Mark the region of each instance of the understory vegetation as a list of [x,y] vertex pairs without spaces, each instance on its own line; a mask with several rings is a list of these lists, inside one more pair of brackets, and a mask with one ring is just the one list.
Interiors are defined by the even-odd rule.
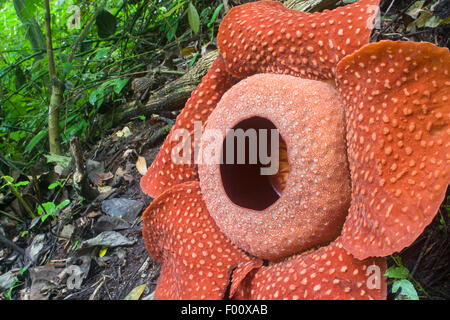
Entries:
[[[75,251],[83,240],[93,234],[87,220],[97,218],[101,201],[119,191],[132,197],[139,192],[139,179],[149,164],[145,162],[144,154],[154,157],[158,145],[169,131],[186,99],[184,95],[171,106],[148,107],[147,100],[194,68],[199,60],[217,48],[216,37],[221,20],[229,8],[249,1],[195,0],[44,0],[0,0],[0,146],[0,276],[14,270],[9,286],[0,290],[0,299],[23,299],[21,291],[31,286],[28,268],[52,263]],[[390,280],[390,299],[448,298],[448,263],[441,265],[423,262],[428,254],[430,261],[439,261],[448,254],[448,227],[450,211],[449,192],[437,216],[435,227],[421,239],[413,254],[391,256],[387,276]],[[442,47],[450,47],[449,2],[436,0],[402,1],[382,0],[381,17],[372,37],[373,42],[384,39],[432,42]],[[117,287],[117,295],[112,296],[106,291],[88,291],[82,298],[103,294],[105,298],[139,298],[145,289],[136,285],[129,287]],[[40,234],[46,234],[45,248],[36,259],[24,250],[37,243]],[[105,164],[93,171],[95,175],[83,176],[83,168],[100,165],[83,161],[89,159],[101,159]],[[52,288],[52,298],[66,298],[69,293]],[[106,253],[106,246],[99,245],[95,257],[102,258]],[[424,279],[435,285],[447,283],[436,288],[424,286]],[[117,186],[126,181],[128,192]],[[133,287],[139,291],[139,295],[130,297]],[[346,0],[333,2],[338,5],[354,2]],[[77,232],[65,230],[68,225],[72,225]],[[439,279],[427,278],[433,272]],[[175,87],[181,93],[184,87]],[[147,205],[151,199],[143,198]]]

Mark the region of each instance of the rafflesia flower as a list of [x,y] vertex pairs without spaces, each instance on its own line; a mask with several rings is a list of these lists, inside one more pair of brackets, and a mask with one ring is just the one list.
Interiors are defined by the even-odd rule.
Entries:
[[[156,198],[143,214],[145,243],[151,256],[163,265],[154,297],[161,299],[380,299],[386,298],[385,257],[411,244],[435,216],[449,182],[450,55],[448,50],[426,43],[384,41],[368,44],[374,15],[377,11],[378,0],[363,0],[335,10],[309,14],[287,9],[277,2],[265,1],[234,7],[221,22],[218,36],[219,56],[190,98],[141,183],[143,191]],[[250,158],[252,145],[257,146],[253,153],[268,154],[261,146],[277,155],[278,169],[268,174],[260,173],[270,168],[264,158],[249,163],[210,161],[204,159],[236,158],[237,148],[226,148],[229,130],[277,132],[278,141],[262,135],[245,139],[245,157]],[[196,128],[204,133],[197,148]],[[188,152],[178,161],[183,146],[188,146]]]

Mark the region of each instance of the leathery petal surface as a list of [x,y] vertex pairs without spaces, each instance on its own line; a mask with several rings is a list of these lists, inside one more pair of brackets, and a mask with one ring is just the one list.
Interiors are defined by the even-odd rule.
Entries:
[[223,299],[230,283],[231,272],[238,263],[247,262],[252,259],[230,242],[220,231],[209,214],[203,201],[198,182],[194,181],[180,184],[168,190],[155,199],[143,214],[144,227],[143,232],[144,239],[147,249],[152,257],[163,265],[155,294],[155,299]]
[[337,83],[346,110],[348,154],[352,181],[352,202],[342,233],[342,245],[360,260],[370,256],[386,256],[402,249],[412,243],[432,220],[444,198],[450,176],[450,54],[448,48],[440,48],[430,43],[424,43],[384,41],[368,45],[340,62],[337,68]]
[[386,269],[385,258],[371,258],[361,261],[356,259],[343,248],[339,239],[327,246],[295,256],[283,261],[259,268],[253,268],[254,262],[243,263],[233,272],[239,274],[243,269],[246,276],[236,277],[239,282],[234,282],[231,292],[233,299],[241,299],[276,300],[281,299],[296,300],[300,299],[313,300],[328,299],[345,300],[359,300],[386,299],[386,283],[383,275]]

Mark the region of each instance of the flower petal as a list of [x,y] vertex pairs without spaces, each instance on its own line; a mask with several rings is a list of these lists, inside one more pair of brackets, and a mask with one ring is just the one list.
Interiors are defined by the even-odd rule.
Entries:
[[450,126],[450,54],[448,49],[425,43],[383,41],[368,45],[340,62],[337,68],[337,81],[346,109],[348,151],[352,182],[352,205],[343,229],[343,246],[359,259],[371,256],[386,256],[411,244],[433,219],[444,197],[450,178]]
[[249,273],[258,270],[263,264],[263,260],[257,259],[253,259],[247,262],[241,263],[234,270],[232,274],[232,281],[229,294],[230,297],[233,297],[238,289],[242,286],[243,281],[245,281],[244,286],[247,286],[248,278]]
[[363,0],[331,11],[327,10],[312,14],[286,8],[280,2],[264,1],[254,2],[235,7],[225,16],[220,26],[217,39],[219,50],[231,74],[239,78],[244,78],[256,73],[283,73],[313,79],[330,79],[334,77],[335,67],[339,60],[368,43],[373,26],[373,21],[378,11],[379,0]]
[[230,279],[230,274],[234,266],[241,262],[251,261],[249,257],[230,242],[220,231],[209,214],[203,201],[198,182],[194,181],[180,184],[168,190],[155,199],[143,214],[144,227],[143,234],[147,249],[152,257],[162,264],[161,273],[155,293],[155,298],[160,299],[219,299],[223,298],[228,287]]
[[[242,80],[226,92],[208,120],[205,132],[217,132],[214,138],[202,137],[201,155],[208,155],[211,149],[218,156],[222,150],[223,161],[205,161],[199,165],[200,184],[207,207],[219,227],[238,247],[259,258],[273,260],[288,256],[334,240],[339,235],[347,214],[351,198],[350,176],[347,161],[343,108],[340,103],[338,93],[335,87],[325,82],[278,74],[257,74]],[[239,164],[239,159],[228,159],[228,142],[230,135],[239,138],[239,130],[255,135],[255,144],[235,148],[245,149],[261,160],[261,154],[267,154],[262,147],[266,141],[259,138],[263,132],[277,131],[286,144],[288,161],[290,169],[283,191],[279,195],[271,178],[281,171],[263,173],[260,167]],[[275,171],[278,160],[275,149],[271,151],[270,166]]]
[[[207,73],[189,99],[176,121],[154,161],[141,181],[141,187],[143,191],[153,197],[157,196],[172,186],[187,181],[193,181],[198,179],[197,168],[193,161],[194,157],[193,146],[194,122],[197,121],[205,122],[225,91],[229,89],[233,83],[232,77],[227,72],[223,60],[219,57],[214,62]],[[179,148],[185,145],[180,141],[183,137],[187,139],[187,142],[191,142],[190,147],[186,147],[187,160],[180,159],[175,162],[173,160],[172,153],[176,154],[174,148]]]
[[[387,294],[386,287],[386,282],[383,276],[386,269],[386,263],[384,258],[370,258],[363,261],[357,260],[343,248],[338,239],[330,245],[314,251],[295,256],[287,260],[251,271],[241,283],[233,298],[238,299],[305,299],[309,300],[330,299],[336,300],[365,299],[385,299]],[[233,272],[240,272],[239,267]]]

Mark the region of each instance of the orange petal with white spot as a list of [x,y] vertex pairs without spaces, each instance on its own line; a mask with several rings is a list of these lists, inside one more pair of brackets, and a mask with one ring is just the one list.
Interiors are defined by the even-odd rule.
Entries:
[[[295,256],[284,261],[252,270],[240,284],[234,294],[233,299],[255,299],[276,300],[280,299],[297,300],[349,300],[386,299],[387,292],[385,279],[383,275],[386,269],[386,263],[384,258],[371,258],[361,261],[356,259],[343,248],[338,239],[331,244],[314,251]],[[234,272],[240,272],[239,267]],[[241,266],[246,267],[247,263]]]
[[373,22],[378,10],[379,0],[362,0],[357,2],[331,11],[327,10],[312,14],[286,8],[279,2],[266,1],[254,2],[235,7],[225,16],[219,28],[217,40],[220,53],[224,59],[229,70],[236,77],[243,78],[256,73],[281,73],[313,79],[333,79],[336,65],[345,56],[352,53],[368,43],[373,26]]
[[385,256],[402,249],[412,243],[432,220],[444,198],[447,186],[450,180],[450,54],[448,48],[440,48],[430,43],[424,43],[384,41],[368,45],[340,62],[337,68],[337,83],[346,108],[348,153],[352,182],[352,204],[343,229],[343,246],[359,259],[371,256]]
[[141,187],[143,191],[153,197],[157,196],[172,186],[187,181],[191,181],[198,180],[197,167],[194,162],[194,136],[195,122],[198,121],[200,132],[208,117],[225,91],[229,89],[233,83],[232,77],[227,72],[223,60],[219,57],[214,61],[207,74],[203,77],[201,82],[193,93],[180,114],[151,166],[149,167],[147,172],[141,180]]
[[[351,196],[350,176],[348,167],[345,140],[345,119],[336,88],[325,82],[278,74],[257,74],[242,80],[225,93],[208,120],[205,131],[217,133],[212,140],[202,136],[201,155],[223,155],[223,161],[203,161],[198,170],[203,197],[211,215],[221,230],[240,248],[261,259],[274,260],[291,255],[334,240],[339,235],[347,214]],[[239,164],[238,153],[228,146],[228,138],[236,137],[235,147],[238,151],[239,132],[250,133],[245,149],[255,155],[255,164],[245,164]],[[272,144],[260,136],[265,129],[268,138],[274,132],[278,132],[278,149],[270,147],[272,172],[262,173],[261,154],[267,154],[261,146]],[[232,153],[235,159],[227,158]],[[256,142],[250,146],[250,140]]]
[[223,299],[228,287],[232,270],[238,263],[250,261],[249,257],[230,242],[220,231],[209,214],[203,201],[197,180],[180,184],[166,191],[153,201],[143,214],[143,235],[147,249],[152,257],[162,264],[161,271],[155,294],[155,299]]
[[263,264],[263,260],[257,259],[253,259],[247,262],[241,263],[233,270],[232,275],[232,279],[230,288],[229,297],[233,297],[239,288],[244,285],[246,287],[248,279],[250,272],[256,272]]

